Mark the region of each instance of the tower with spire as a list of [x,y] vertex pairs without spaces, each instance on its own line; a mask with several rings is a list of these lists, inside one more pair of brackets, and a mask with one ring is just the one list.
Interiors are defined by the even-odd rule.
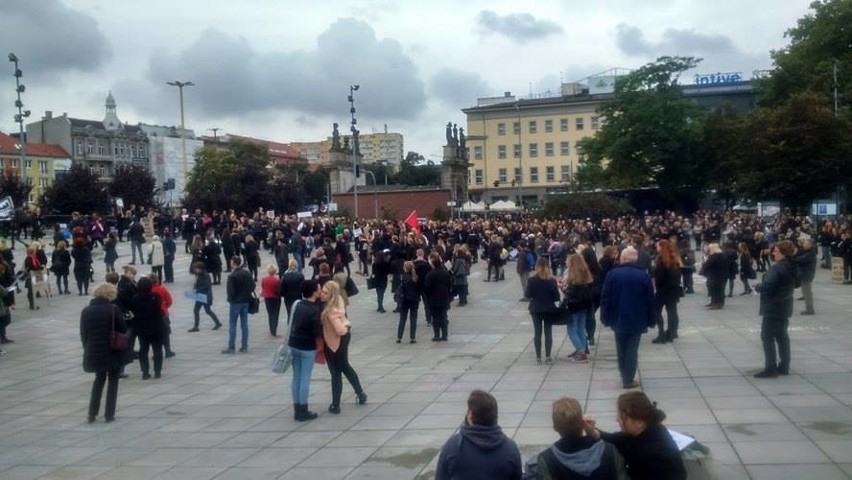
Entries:
[[105,107],[106,111],[103,122],[104,128],[108,131],[114,131],[121,128],[121,122],[117,116],[116,109],[116,103],[111,91],[110,91],[106,99]]

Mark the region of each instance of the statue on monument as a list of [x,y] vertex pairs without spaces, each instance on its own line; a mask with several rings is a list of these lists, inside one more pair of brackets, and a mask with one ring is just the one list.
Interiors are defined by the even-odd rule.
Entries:
[[349,153],[350,151],[350,143],[349,138],[347,135],[344,139],[343,146],[341,151]]
[[453,146],[459,146],[458,128],[456,124],[453,124]]
[[338,123],[334,123],[333,125],[332,140],[332,144],[330,150],[333,151],[341,151],[340,136],[338,128]]
[[459,129],[459,144],[460,148],[464,150],[466,147],[466,137],[464,133],[464,129],[463,127]]
[[448,122],[446,128],[446,136],[447,146],[453,146],[452,126],[452,122]]

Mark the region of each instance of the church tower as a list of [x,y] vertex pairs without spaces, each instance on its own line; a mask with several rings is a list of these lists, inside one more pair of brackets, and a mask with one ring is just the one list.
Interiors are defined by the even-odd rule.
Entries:
[[106,99],[105,107],[106,113],[103,122],[104,127],[108,131],[114,131],[121,128],[121,122],[117,116],[116,109],[116,103],[110,91]]

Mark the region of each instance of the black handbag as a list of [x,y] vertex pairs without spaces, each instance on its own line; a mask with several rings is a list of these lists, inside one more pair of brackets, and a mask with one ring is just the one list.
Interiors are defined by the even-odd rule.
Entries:
[[119,332],[115,330],[115,311],[113,310],[110,339],[110,346],[111,350],[122,351],[127,349],[129,345],[129,334],[125,332]]
[[248,309],[248,313],[253,315],[259,313],[260,307],[260,301],[256,294],[252,291],[252,297],[249,303]]
[[347,277],[345,287],[345,291],[348,297],[356,296],[360,291],[355,283],[351,278],[352,277]]
[[367,288],[371,290],[376,288],[376,281],[375,277],[370,277],[368,278],[367,279]]
[[564,301],[561,301],[558,307],[550,314],[549,321],[552,325],[567,325],[569,322],[572,314]]

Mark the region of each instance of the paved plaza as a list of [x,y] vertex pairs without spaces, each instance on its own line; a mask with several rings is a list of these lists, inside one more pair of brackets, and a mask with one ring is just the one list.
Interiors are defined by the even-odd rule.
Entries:
[[[368,405],[356,406],[352,389],[345,383],[341,415],[329,415],[330,383],[326,366],[316,366],[311,391],[311,408],[321,414],[317,421],[294,422],[290,392],[290,373],[280,376],[269,372],[272,353],[281,340],[269,337],[265,312],[251,317],[251,340],[247,354],[220,355],[227,342],[227,328],[211,332],[212,321],[202,315],[202,332],[186,333],[192,322],[191,302],[181,295],[193,285],[181,242],[175,284],[169,285],[176,302],[171,311],[175,357],[165,361],[162,379],[143,381],[137,363],[128,366],[129,378],[120,382],[116,422],[86,424],[86,412],[93,375],[82,372],[78,314],[89,299],[75,294],[36,300],[41,310],[27,310],[25,294],[20,294],[8,335],[15,340],[0,359],[0,479],[283,479],[427,479],[433,477],[440,447],[462,422],[467,394],[475,387],[491,391],[499,401],[499,424],[520,445],[524,459],[557,439],[550,420],[551,401],[563,395],[576,396],[603,429],[615,430],[615,400],[622,391],[616,367],[613,333],[599,326],[598,343],[587,364],[573,364],[565,357],[572,352],[563,327],[555,328],[555,364],[536,365],[532,345],[532,327],[525,303],[518,302],[520,288],[510,263],[505,282],[483,283],[484,263],[472,268],[470,305],[450,310],[450,341],[434,344],[421,316],[417,344],[395,344],[397,317],[387,294],[385,314],[376,314],[375,296],[361,276],[354,276],[362,292],[353,299],[350,315],[354,330],[350,356],[369,396]],[[736,296],[720,311],[704,311],[703,285],[680,303],[681,332],[675,344],[653,345],[646,334],[640,348],[640,379],[644,391],[668,413],[668,427],[694,436],[712,452],[704,466],[714,479],[852,479],[852,286],[830,284],[830,271],[819,269],[815,283],[816,316],[799,316],[800,302],[791,321],[792,375],[770,380],[756,380],[750,375],[762,367],[757,296]],[[214,310],[227,321],[224,285],[214,288]],[[97,279],[103,277],[102,251],[95,251]],[[119,265],[129,260],[129,246],[121,243]],[[18,265],[23,263],[20,246],[16,252]],[[264,265],[272,258],[264,253]]]

